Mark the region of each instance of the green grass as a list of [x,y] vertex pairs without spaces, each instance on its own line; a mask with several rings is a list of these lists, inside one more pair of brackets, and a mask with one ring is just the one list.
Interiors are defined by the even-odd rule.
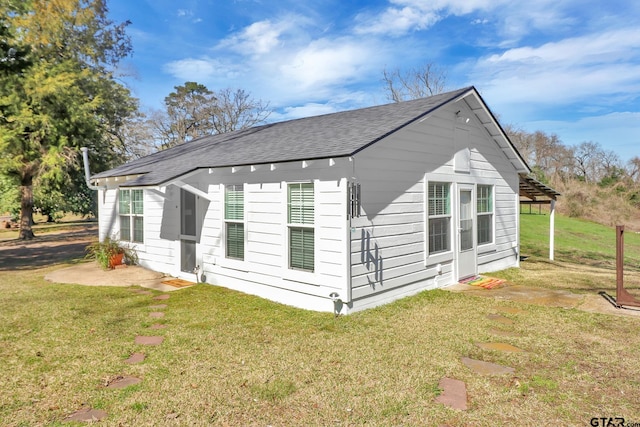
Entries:
[[[589,425],[591,417],[624,416],[629,421],[638,421],[637,391],[640,386],[640,340],[637,334],[640,318],[620,317],[482,298],[440,290],[424,292],[385,306],[342,317],[296,309],[219,287],[200,285],[173,292],[162,320],[168,328],[149,331],[152,296],[135,294],[131,289],[52,284],[42,280],[47,270],[0,272],[0,391],[0,426],[60,425],[66,415],[86,405],[105,410],[110,416],[99,425],[219,425],[224,426],[247,425],[460,425],[489,426],[515,424]],[[572,277],[555,286],[586,292],[593,274],[610,275],[610,252],[597,250],[598,260],[574,254],[583,264],[572,264],[568,258],[551,263],[535,255],[520,268],[499,273],[533,285],[540,275]],[[440,379],[445,376],[466,382],[470,409],[458,412],[435,402]],[[459,361],[463,355],[516,368],[514,376],[483,376],[473,373]],[[527,353],[505,353],[480,349],[475,343],[498,340],[523,348]],[[486,317],[503,306],[523,309],[517,314],[503,314],[515,321],[513,326],[497,326]],[[142,384],[121,390],[107,389],[104,385],[121,374],[143,378]],[[164,344],[156,347],[135,346],[135,335],[164,335]],[[145,362],[126,366],[122,361],[135,351],[145,352]],[[498,327],[517,334],[512,338],[497,338],[489,331]],[[523,237],[523,248],[536,246]],[[638,257],[632,244],[629,257]]]
[[[593,222],[556,215],[555,220],[555,259],[578,264],[584,263],[615,268],[616,250],[616,233],[615,228],[607,227]],[[549,215],[521,214],[521,251],[523,255],[528,255],[548,258],[549,250],[549,230],[550,224]],[[632,232],[624,232],[625,268],[640,270],[640,234]]]
[[[56,222],[46,222],[46,218],[41,215],[35,214],[34,219],[35,223],[32,227],[34,234],[38,236],[49,233],[56,233],[66,231],[78,231],[86,229],[87,225],[93,224],[97,226],[97,221],[94,219],[86,219],[71,215],[66,216],[63,220]],[[0,228],[0,241],[11,240],[17,239],[19,235],[19,228]]]

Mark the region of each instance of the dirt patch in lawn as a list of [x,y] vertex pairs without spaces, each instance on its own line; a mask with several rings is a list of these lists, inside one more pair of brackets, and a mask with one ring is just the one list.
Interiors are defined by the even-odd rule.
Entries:
[[96,240],[98,235],[98,225],[93,223],[75,227],[74,229],[40,234],[36,231],[36,236],[30,240],[21,240],[17,239],[0,241],[0,271],[36,268],[69,261],[84,257],[86,253],[85,249],[88,244]]

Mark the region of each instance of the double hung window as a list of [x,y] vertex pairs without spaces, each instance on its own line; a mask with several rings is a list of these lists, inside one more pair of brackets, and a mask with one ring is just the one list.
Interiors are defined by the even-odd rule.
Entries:
[[288,191],[287,200],[288,206],[287,211],[289,258],[289,268],[313,272],[314,270],[315,241],[314,218],[314,183],[296,183],[288,185]]
[[428,186],[428,252],[430,255],[449,251],[451,247],[451,208],[450,185],[449,183],[430,182]]
[[235,259],[244,260],[245,227],[244,218],[244,189],[241,183],[236,185],[227,185],[225,188],[225,201],[224,212],[225,224],[226,246],[226,257]]
[[143,190],[120,189],[118,197],[118,208],[120,227],[120,240],[125,241],[129,241],[137,243],[143,243],[144,239],[144,222],[143,217],[144,211],[143,194]]
[[478,185],[477,190],[477,239],[478,245],[491,243],[493,240],[493,197],[492,186],[488,185]]

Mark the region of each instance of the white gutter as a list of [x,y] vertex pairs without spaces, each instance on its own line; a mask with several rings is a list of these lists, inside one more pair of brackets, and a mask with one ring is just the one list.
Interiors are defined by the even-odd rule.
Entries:
[[95,186],[91,184],[90,179],[90,172],[88,154],[88,148],[86,147],[81,147],[80,149],[82,152],[84,168],[86,185],[90,189],[95,191],[101,189],[102,187]]

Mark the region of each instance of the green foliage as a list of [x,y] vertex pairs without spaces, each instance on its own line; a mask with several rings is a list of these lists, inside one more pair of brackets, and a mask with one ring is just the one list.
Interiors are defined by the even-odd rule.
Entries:
[[607,173],[600,181],[598,184],[601,187],[610,187],[616,184],[621,182],[624,178],[626,174],[623,168],[616,167],[612,167]]
[[0,174],[0,214],[10,213],[15,220],[19,215],[20,197],[17,180],[15,177],[6,176]]
[[216,98],[213,92],[203,85],[195,82],[187,82],[183,85],[174,87],[175,91],[170,93],[164,100],[167,116],[167,120],[157,126],[161,129],[160,136],[163,142],[163,149],[184,143],[193,139],[215,133],[212,119],[215,114],[216,104]]
[[111,263],[111,259],[118,254],[123,254],[127,264],[136,264],[138,260],[137,253],[133,250],[122,244],[118,241],[107,237],[102,241],[95,242],[88,245],[86,249],[87,253],[87,258],[96,260],[101,267],[106,270],[112,268]]
[[[54,2],[43,0],[31,0],[22,2],[0,2],[0,16],[5,17],[0,26],[3,36],[0,45],[0,60],[3,54],[11,60],[0,61],[0,168],[0,174],[16,178],[23,187],[39,186],[43,188],[34,193],[41,209],[51,212],[58,208],[86,214],[94,208],[85,197],[69,197],[82,192],[82,170],[79,166],[79,147],[88,146],[99,155],[96,164],[102,166],[109,166],[121,161],[122,141],[118,136],[124,120],[137,109],[137,104],[127,89],[117,82],[113,71],[119,61],[130,53],[131,45],[125,30],[128,23],[115,24],[107,18],[107,8],[104,0],[61,0]],[[26,191],[22,199],[22,226],[30,226],[24,219],[30,217],[33,205],[29,197],[32,191]]]
[[544,171],[540,166],[536,165],[531,168],[531,175],[538,181],[544,184],[549,184],[549,180]]

